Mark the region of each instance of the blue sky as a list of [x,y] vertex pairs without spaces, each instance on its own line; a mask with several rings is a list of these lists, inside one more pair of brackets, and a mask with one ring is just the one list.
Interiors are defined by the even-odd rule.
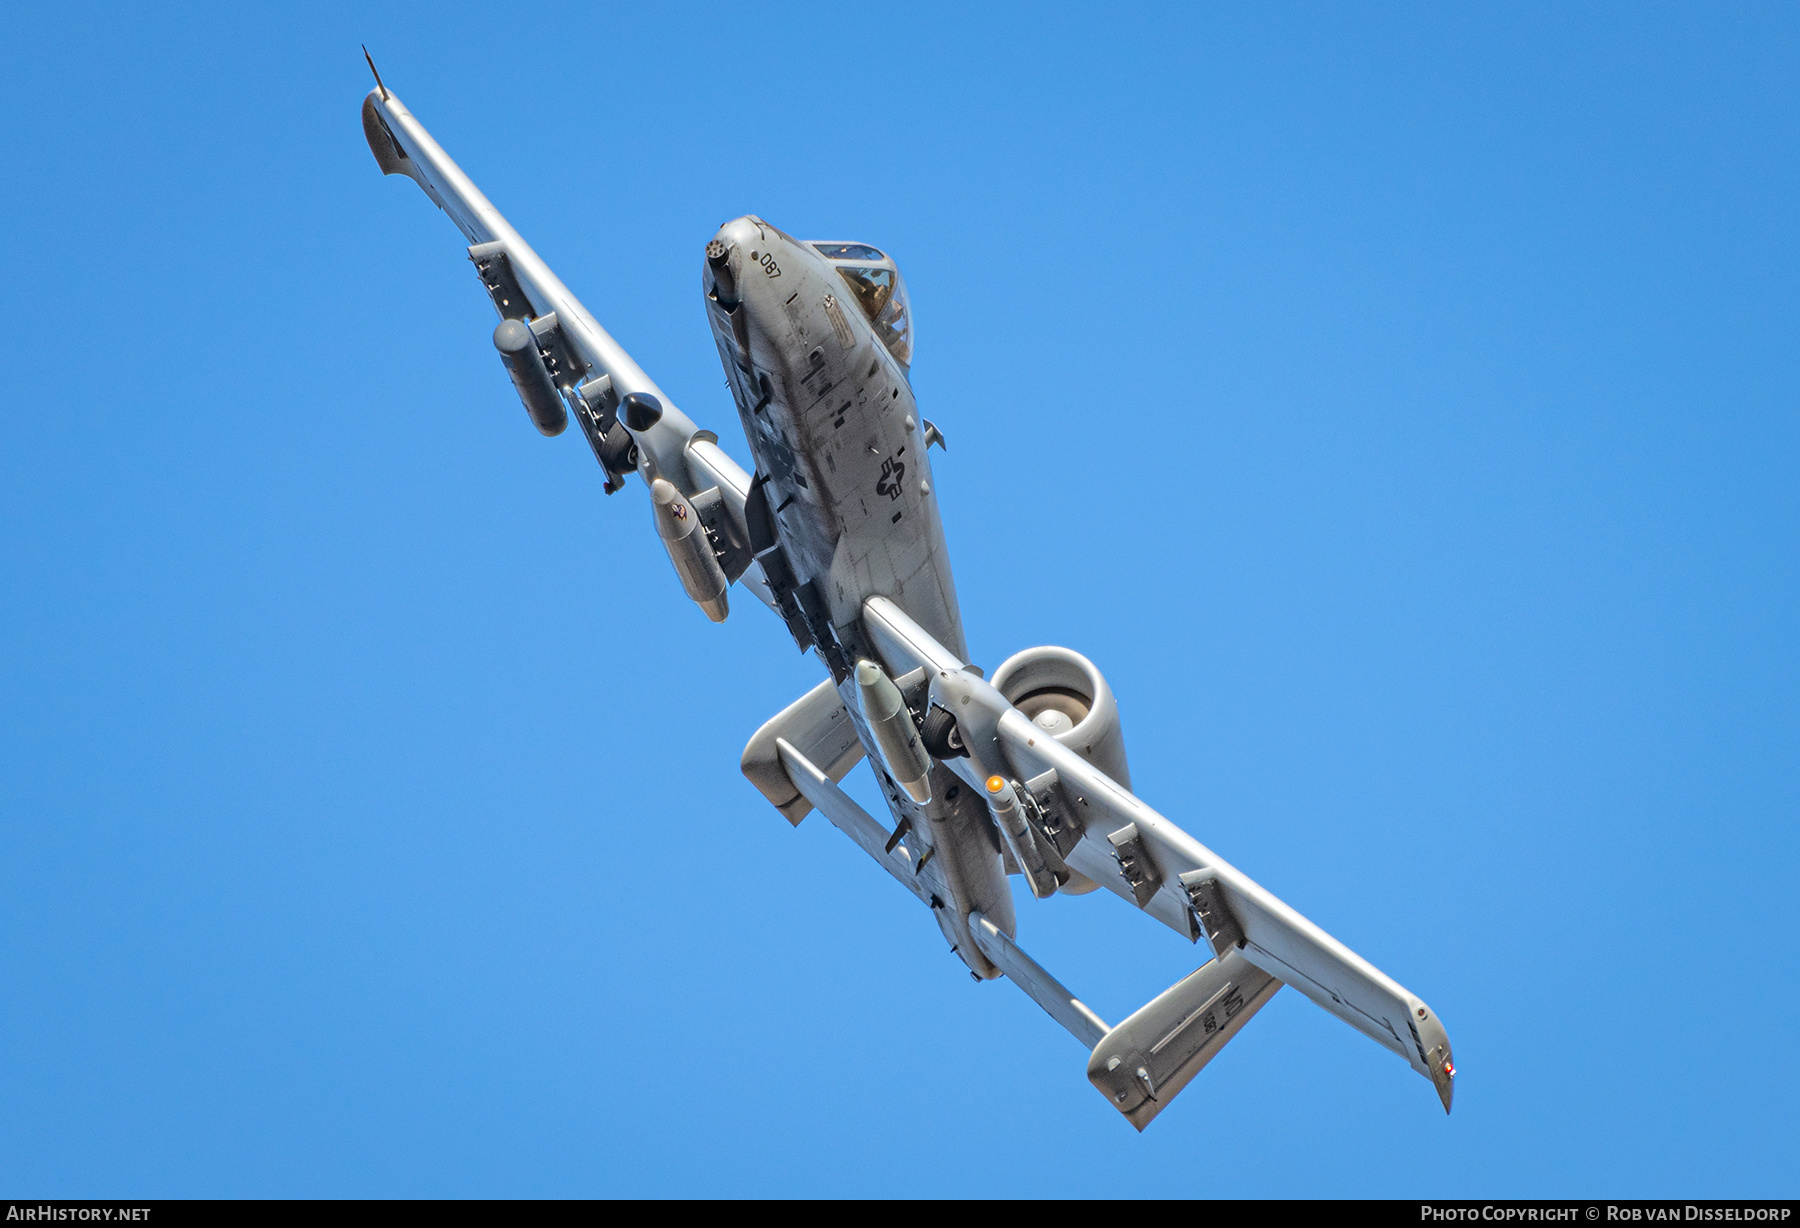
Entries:
[[[1800,766],[1796,265],[1800,20],[1788,6],[789,6],[14,8],[2,75],[10,278],[0,484],[0,1195],[1794,1195]],[[790,829],[737,772],[743,741],[820,673],[750,601],[718,628],[683,599],[636,486],[609,500],[580,437],[538,438],[490,349],[491,314],[453,228],[406,180],[380,177],[358,127],[365,41],[393,88],[675,401],[746,458],[700,304],[701,247],[723,219],[755,211],[795,234],[876,242],[906,271],[921,332],[914,387],[950,444],[935,464],[973,655],[988,667],[1028,644],[1063,643],[1093,657],[1117,692],[1138,792],[1428,1001],[1448,1023],[1461,1071],[1454,1116],[1394,1057],[1285,991],[1141,1138],[1085,1082],[1081,1049],[1008,984],[973,985],[924,913],[823,821]],[[1119,1018],[1198,964],[1200,953],[1109,896],[1021,903],[1020,941],[1108,1018]]]

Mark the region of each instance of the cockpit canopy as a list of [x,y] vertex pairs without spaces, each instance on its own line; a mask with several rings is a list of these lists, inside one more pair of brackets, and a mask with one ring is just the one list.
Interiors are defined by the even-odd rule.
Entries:
[[909,368],[913,352],[913,323],[905,284],[894,262],[881,251],[865,244],[842,242],[815,242],[810,245],[830,261],[853,292],[852,296],[872,325],[877,336],[901,365]]

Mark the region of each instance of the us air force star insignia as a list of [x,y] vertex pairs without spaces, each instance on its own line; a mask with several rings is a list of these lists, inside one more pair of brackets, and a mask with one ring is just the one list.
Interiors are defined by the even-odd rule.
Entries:
[[897,500],[901,493],[901,484],[905,471],[904,463],[886,459],[877,483],[876,493]]

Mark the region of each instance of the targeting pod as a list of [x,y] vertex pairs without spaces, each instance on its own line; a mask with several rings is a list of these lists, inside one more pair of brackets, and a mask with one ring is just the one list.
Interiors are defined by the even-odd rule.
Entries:
[[930,760],[921,743],[910,713],[897,686],[875,662],[864,658],[856,665],[855,678],[859,689],[862,709],[891,775],[914,801],[923,804],[931,800],[929,781]]
[[986,800],[991,813],[1016,862],[1025,876],[1035,898],[1047,898],[1058,890],[1058,883],[1037,846],[1017,800],[1015,788],[1004,778],[996,774],[985,781]]
[[728,581],[714,554],[710,538],[700,523],[699,514],[671,483],[660,477],[651,482],[651,496],[657,531],[674,565],[686,593],[715,622],[723,622],[728,616]]
[[545,436],[557,436],[568,426],[566,409],[550,378],[539,349],[537,337],[526,322],[508,318],[497,326],[493,338],[508,373],[535,427]]

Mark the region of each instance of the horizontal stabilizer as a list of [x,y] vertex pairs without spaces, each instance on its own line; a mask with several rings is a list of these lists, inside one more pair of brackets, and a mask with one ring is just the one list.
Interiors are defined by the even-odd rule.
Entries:
[[776,739],[777,752],[787,773],[811,806],[816,808],[882,866],[904,887],[923,902],[931,904],[950,895],[937,865],[916,862],[911,850],[902,845],[887,849],[887,831],[832,780],[828,774],[784,739]]
[[1283,984],[1230,949],[1150,1002],[1100,1039],[1091,1056],[1087,1074],[1093,1085],[1141,1131],[1146,1127]]
[[1050,1015],[1086,1046],[1091,1047],[1101,1042],[1108,1033],[1108,1025],[1048,972],[1022,951],[1007,934],[978,912],[969,917],[970,929],[984,955]]
[[818,765],[833,782],[841,781],[865,755],[853,721],[831,680],[826,679],[765,724],[748,743],[741,757],[741,768],[748,780],[796,827],[815,806],[786,768],[776,743],[786,740],[800,756]]

